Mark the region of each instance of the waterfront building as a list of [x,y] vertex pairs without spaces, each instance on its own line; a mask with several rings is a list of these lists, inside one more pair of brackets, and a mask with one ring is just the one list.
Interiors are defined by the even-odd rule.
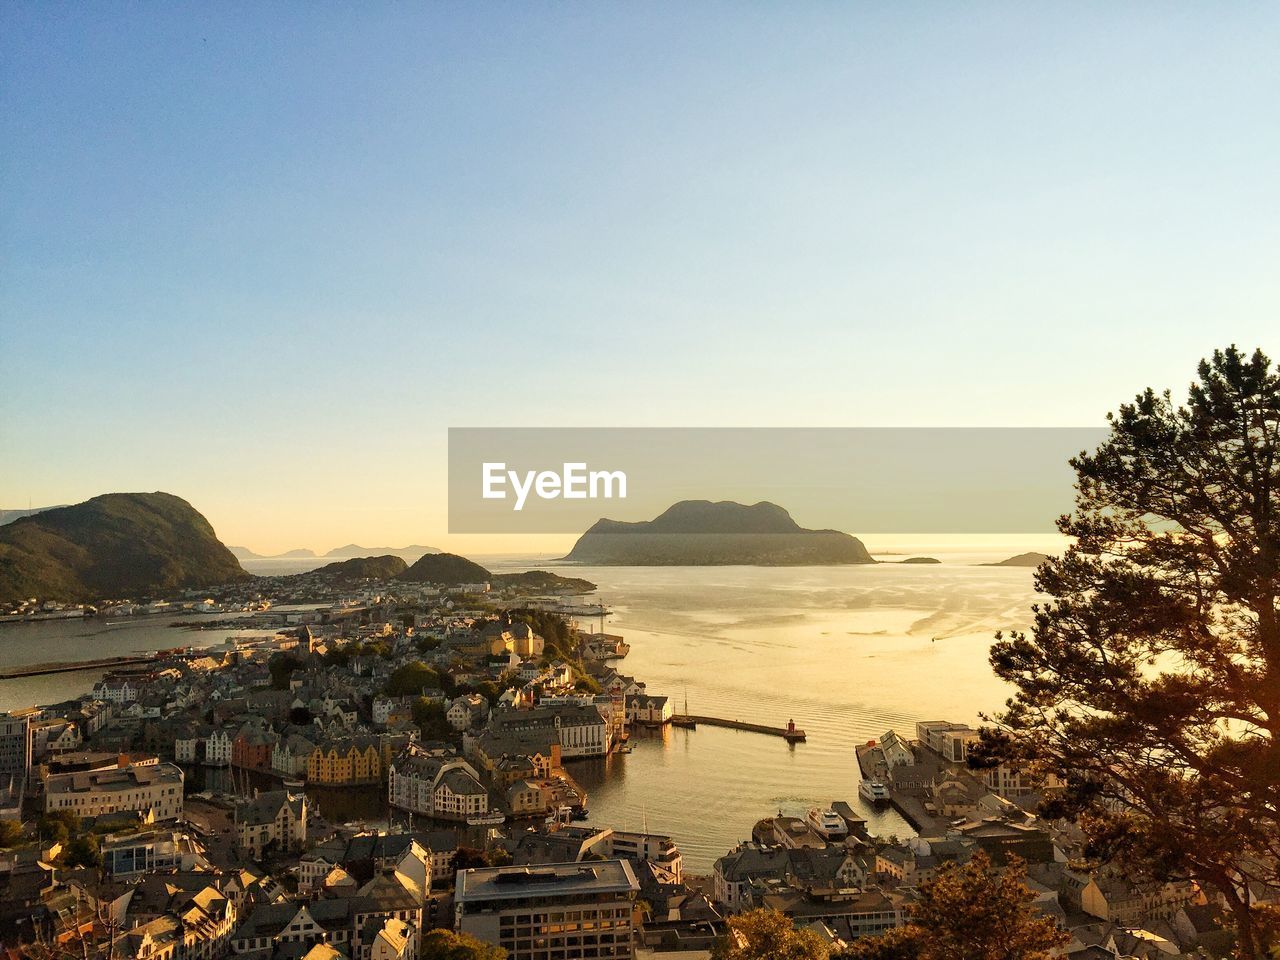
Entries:
[[378,739],[371,737],[358,736],[341,738],[323,742],[316,746],[308,758],[306,774],[308,782],[319,784],[371,784],[381,782],[383,773],[383,759]]
[[46,782],[45,811],[70,810],[83,817],[98,816],[126,811],[143,812],[158,821],[180,817],[183,809],[183,774],[180,768],[172,764],[129,764],[125,766],[50,775]]
[[917,723],[917,739],[925,746],[948,761],[954,763],[962,763],[966,761],[969,747],[978,741],[981,733],[966,724],[947,721],[923,721]]
[[317,746],[299,734],[291,734],[278,741],[272,752],[271,766],[274,771],[287,777],[306,777],[309,771],[309,764]]
[[878,745],[888,767],[910,766],[916,762],[915,754],[909,742],[891,728],[881,738]]
[[564,760],[607,755],[612,744],[611,727],[597,704],[562,704],[553,706],[495,711],[490,717],[489,729],[499,734],[521,731],[553,731],[561,747],[561,756]]
[[587,863],[562,863],[533,868],[514,866],[465,870],[458,873],[455,891],[455,925],[458,930],[507,949],[509,960],[564,960],[589,956],[605,960],[630,960],[633,956],[633,908],[640,885],[626,860],[606,860]]
[[636,723],[643,726],[660,726],[671,721],[673,710],[667,696],[651,696],[644,694],[638,694],[626,698],[626,715],[629,722]]
[[230,731],[223,729],[213,730],[205,742],[205,763],[210,766],[221,767],[229,766],[232,758],[232,747],[233,737]]
[[231,745],[231,764],[236,767],[264,771],[271,768],[272,756],[278,737],[272,730],[247,723],[235,737]]
[[461,820],[484,816],[489,812],[488,793],[471,764],[459,757],[433,755],[417,747],[411,747],[394,760],[388,771],[388,799],[391,806],[407,811],[444,819]]

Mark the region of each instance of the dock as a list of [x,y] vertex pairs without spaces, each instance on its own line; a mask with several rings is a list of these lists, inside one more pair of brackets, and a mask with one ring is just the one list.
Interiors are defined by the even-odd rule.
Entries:
[[26,665],[0,669],[0,680],[5,680],[36,676],[97,669],[112,669],[125,666],[149,664],[156,662],[157,658],[153,656],[134,656],[130,657],[114,657],[83,661],[55,662]]
[[803,742],[807,739],[804,730],[796,727],[793,720],[784,727],[779,727],[728,719],[697,715],[680,714],[672,716],[671,722],[673,726],[685,728],[696,728],[699,724],[781,737],[791,743]]

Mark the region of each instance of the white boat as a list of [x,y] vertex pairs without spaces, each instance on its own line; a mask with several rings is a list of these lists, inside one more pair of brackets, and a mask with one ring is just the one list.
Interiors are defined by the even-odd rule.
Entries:
[[847,836],[848,829],[844,820],[830,808],[825,809],[814,807],[808,810],[805,819],[806,824],[826,840],[839,840]]
[[890,793],[888,788],[882,781],[865,779],[860,782],[859,793],[862,798],[873,804],[881,804],[890,802]]

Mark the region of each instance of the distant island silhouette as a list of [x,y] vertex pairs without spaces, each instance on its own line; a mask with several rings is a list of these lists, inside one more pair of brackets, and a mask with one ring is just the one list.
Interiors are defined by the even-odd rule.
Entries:
[[583,534],[563,560],[590,564],[650,566],[751,565],[762,566],[867,564],[876,563],[858,538],[836,530],[813,530],[800,527],[785,509],[767,501],[746,505],[730,501],[691,500],[678,502],[651,521],[627,522],[602,518]]

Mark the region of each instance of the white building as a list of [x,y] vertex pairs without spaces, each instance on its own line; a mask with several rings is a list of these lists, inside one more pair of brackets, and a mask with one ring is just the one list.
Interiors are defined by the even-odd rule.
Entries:
[[212,766],[229,766],[232,758],[232,745],[234,737],[231,731],[225,730],[215,730],[207,739],[205,743],[205,764]]

